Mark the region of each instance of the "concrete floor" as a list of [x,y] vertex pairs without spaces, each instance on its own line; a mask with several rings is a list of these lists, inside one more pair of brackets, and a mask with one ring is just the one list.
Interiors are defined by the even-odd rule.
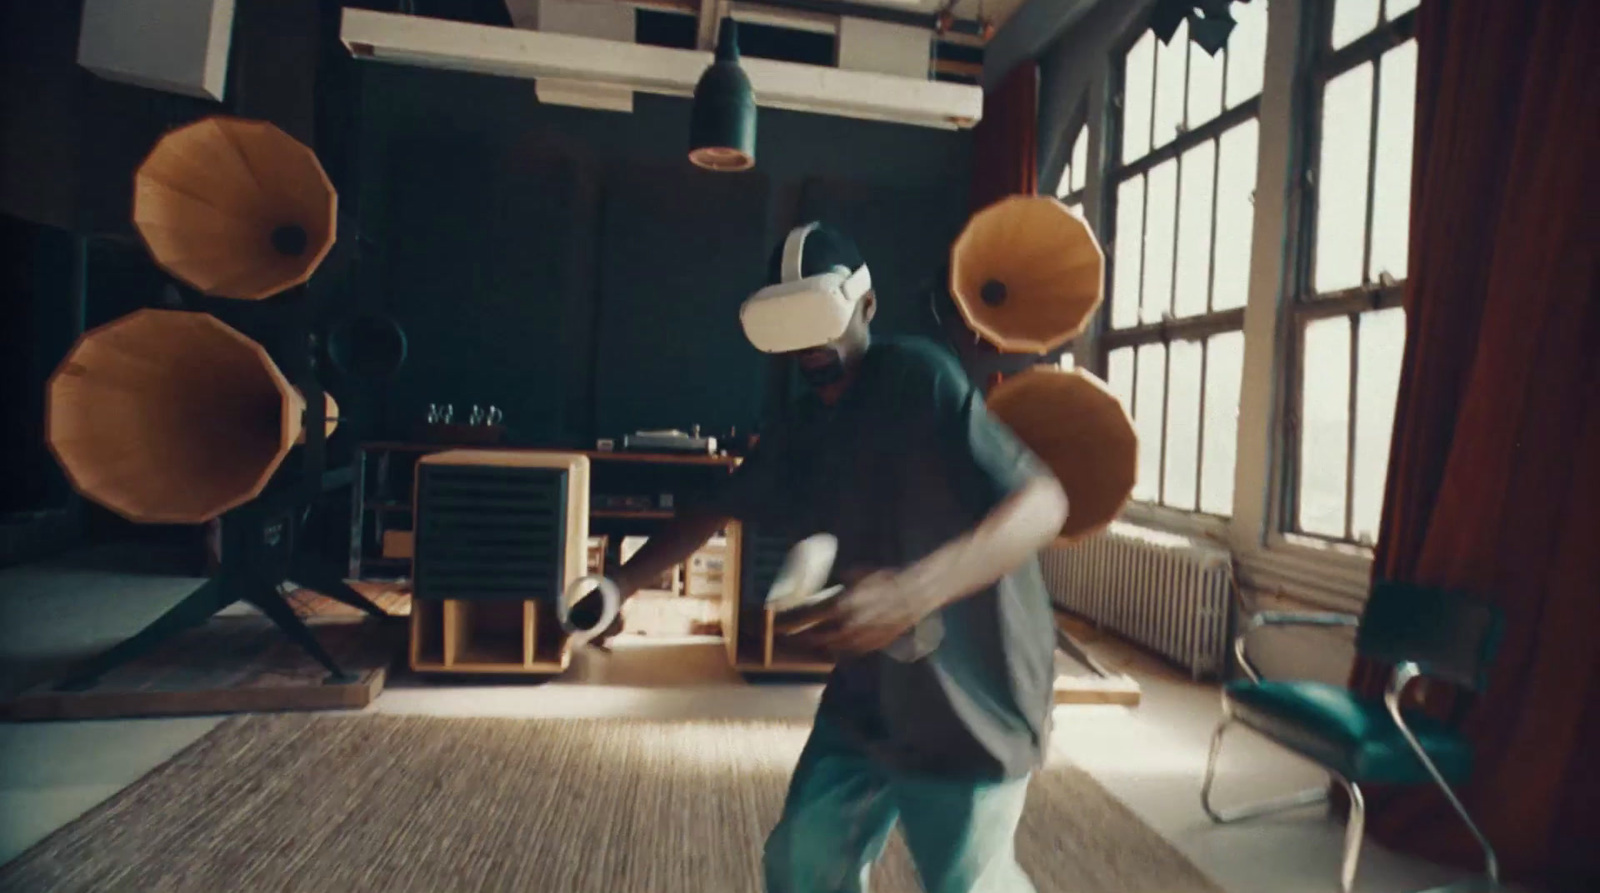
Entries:
[[[1215,686],[1197,684],[1133,648],[1109,640],[1089,646],[1102,663],[1140,679],[1145,697],[1139,708],[1066,706],[1057,710],[1056,752],[1084,768],[1230,893],[1335,891],[1343,828],[1315,808],[1244,826],[1215,828],[1199,808],[1198,793],[1210,732],[1219,712]],[[592,655],[559,680],[543,685],[432,685],[401,677],[368,709],[393,714],[535,717],[807,717],[813,712],[820,687],[814,683],[774,681],[748,684],[729,671],[718,639],[687,639],[670,642],[625,641],[611,657]],[[216,717],[119,721],[0,724],[0,864],[165,761],[215,726]],[[196,581],[169,577],[106,577],[102,571],[24,568],[0,571],[0,663],[10,684],[20,685],[75,655],[130,633],[194,587]],[[1234,802],[1323,783],[1315,769],[1244,731],[1231,736],[1219,777],[1220,800]],[[1446,883],[1454,873],[1367,845],[1356,889],[1369,893],[1397,893]]]

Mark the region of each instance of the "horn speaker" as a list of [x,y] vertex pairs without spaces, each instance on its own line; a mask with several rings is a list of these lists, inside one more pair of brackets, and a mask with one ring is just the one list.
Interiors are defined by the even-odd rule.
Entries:
[[1040,366],[1004,380],[987,394],[988,408],[1049,466],[1061,483],[1069,498],[1069,516],[1060,534],[1063,539],[1076,540],[1098,531],[1114,520],[1131,495],[1137,475],[1138,438],[1122,403],[1095,377],[1080,370],[1070,372]]
[[1044,196],[1014,196],[995,203],[971,217],[951,251],[950,291],[968,328],[1004,353],[1038,354],[1052,352],[1082,332],[1102,299],[1104,255],[1087,223],[1055,198]]
[[[47,384],[46,442],[79,494],[137,523],[202,523],[259,496],[292,447],[303,440],[304,401],[260,345],[206,313],[144,308],[82,335]],[[337,405],[324,394],[329,435],[336,426]]]
[[365,314],[338,324],[330,330],[327,345],[329,356],[334,366],[344,374],[355,378],[381,380],[392,378],[402,366],[408,351],[408,343],[403,328],[390,316],[379,314]]
[[165,134],[135,173],[133,221],[156,263],[165,271],[209,296],[258,301],[307,281],[328,253],[336,238],[337,194],[313,151],[270,123],[223,116],[212,116]]

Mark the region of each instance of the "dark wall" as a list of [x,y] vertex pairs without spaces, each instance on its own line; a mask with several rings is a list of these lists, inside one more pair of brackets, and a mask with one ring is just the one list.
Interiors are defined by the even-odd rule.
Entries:
[[[116,539],[136,532],[107,512],[88,506],[81,525],[64,523],[63,516],[78,516],[62,477],[42,445],[44,381],[82,327],[102,324],[140,307],[161,303],[168,280],[151,262],[134,233],[130,219],[133,172],[164,132],[209,114],[230,113],[270,120],[341,164],[329,165],[332,176],[342,177],[351,102],[340,77],[336,0],[237,0],[225,102],[214,102],[108,81],[81,68],[75,60],[82,3],[0,1],[0,247],[4,263],[0,346],[7,372],[0,412],[0,453],[8,468],[0,497],[0,565],[35,558],[71,544],[78,534]],[[350,274],[330,258],[331,273],[317,289],[337,290]],[[339,396],[359,420],[363,401]]]
[[540,105],[529,81],[363,63],[360,68],[359,188],[360,226],[381,257],[354,299],[388,307],[406,326],[412,347],[408,365],[386,397],[385,430],[403,437],[433,403],[501,406],[517,442],[577,446],[644,427],[750,428],[760,414],[767,361],[744,341],[737,322],[737,306],[760,282],[769,250],[792,224],[817,217],[836,222],[856,238],[871,266],[882,306],[880,331],[923,331],[930,326],[921,289],[934,275],[965,218],[971,144],[968,134],[761,109],[756,170],[739,174],[709,174],[686,162],[689,101],[637,93],[631,115]]
[[[578,446],[643,427],[751,428],[761,411],[767,361],[745,343],[737,325],[737,305],[758,283],[770,245],[801,218],[828,217],[855,234],[872,266],[882,303],[881,329],[905,331],[927,326],[920,287],[934,274],[964,218],[971,143],[967,134],[762,109],[757,170],[739,175],[707,175],[686,162],[688,101],[638,94],[632,115],[540,106],[531,82],[353,62],[339,45],[337,0],[238,0],[226,102],[210,102],[102,80],[75,64],[80,3],[0,1],[0,213],[10,217],[4,246],[28,254],[27,263],[7,270],[29,287],[9,290],[6,310],[18,333],[59,306],[76,306],[89,327],[164,300],[168,281],[149,261],[129,221],[133,171],[163,132],[219,111],[267,119],[315,147],[341,195],[340,241],[311,284],[326,319],[386,307],[406,325],[412,351],[398,382],[380,387],[340,381],[329,372],[323,382],[341,401],[341,443],[379,436],[408,436],[429,402],[500,405],[519,443]],[[6,400],[0,423],[16,434],[5,449],[37,459],[41,401],[34,398],[39,370],[55,367],[76,325],[23,358],[31,379]],[[6,496],[9,504],[55,504],[57,489]],[[61,261],[69,247],[77,264],[75,285]]]

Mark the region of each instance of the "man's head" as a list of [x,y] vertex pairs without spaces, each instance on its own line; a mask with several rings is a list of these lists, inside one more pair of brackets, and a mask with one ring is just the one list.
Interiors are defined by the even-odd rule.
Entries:
[[803,378],[820,388],[842,379],[870,344],[869,326],[877,308],[869,273],[859,251],[847,237],[831,228],[816,222],[795,227],[775,249],[769,262],[767,286],[747,300],[740,313],[748,338],[762,351],[794,356]]

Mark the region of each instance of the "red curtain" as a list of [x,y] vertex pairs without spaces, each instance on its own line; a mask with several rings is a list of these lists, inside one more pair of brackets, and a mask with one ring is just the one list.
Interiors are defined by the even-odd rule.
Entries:
[[[1423,693],[1429,711],[1460,715],[1479,756],[1473,779],[1462,793],[1511,873],[1561,891],[1600,890],[1600,565],[1600,300],[1597,296],[1598,159],[1596,87],[1600,80],[1600,3],[1554,0],[1501,3],[1425,0],[1418,19],[1418,94],[1407,312],[1408,335],[1375,576],[1472,591],[1502,607],[1507,633],[1487,691],[1471,700],[1435,685]],[[1477,864],[1477,849],[1436,790],[1418,788],[1370,792],[1368,823],[1373,835],[1397,849],[1464,865]],[[1381,694],[1389,668],[1357,663],[1352,682],[1367,694]]]
[[993,89],[986,92],[982,119],[974,129],[973,172],[970,187],[970,207],[975,212],[1004,197],[1014,194],[1034,194],[1037,189],[1037,132],[1038,66],[1034,61],[1028,61],[1017,66]]

